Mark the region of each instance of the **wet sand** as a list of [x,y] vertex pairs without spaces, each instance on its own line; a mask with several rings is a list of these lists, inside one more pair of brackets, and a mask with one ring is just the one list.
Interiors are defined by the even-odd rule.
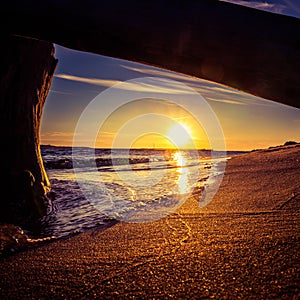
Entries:
[[300,232],[299,223],[300,179],[300,145],[287,146],[253,152],[234,157],[228,161],[224,178],[219,190],[212,202],[204,209],[199,208],[196,197],[190,197],[184,205],[173,215],[152,223],[139,224],[119,223],[104,230],[92,230],[64,240],[59,240],[3,258],[0,263],[0,299],[196,299],[300,299]]

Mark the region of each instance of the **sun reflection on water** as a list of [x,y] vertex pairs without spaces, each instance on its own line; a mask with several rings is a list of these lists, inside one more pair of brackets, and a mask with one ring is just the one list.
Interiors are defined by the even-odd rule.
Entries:
[[187,166],[187,159],[182,151],[178,151],[176,153],[175,151],[173,158],[178,168],[177,169],[178,176],[177,180],[178,192],[180,194],[186,194],[190,192],[191,188],[190,184],[189,183],[189,176],[190,172],[188,167]]

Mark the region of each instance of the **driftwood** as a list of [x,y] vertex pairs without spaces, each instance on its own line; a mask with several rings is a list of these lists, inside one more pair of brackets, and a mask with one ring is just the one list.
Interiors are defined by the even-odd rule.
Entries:
[[49,184],[42,162],[39,147],[39,128],[43,107],[57,62],[54,57],[53,43],[75,49],[143,63],[214,81],[271,100],[300,108],[300,19],[268,13],[227,3],[208,0],[197,1],[193,0],[109,1],[88,0],[82,1],[55,1],[10,1],[1,8],[3,26],[1,73],[0,83],[1,125],[2,191],[8,190],[8,198],[2,197],[0,201],[0,222],[12,222],[20,224],[28,221],[30,215],[34,218],[45,213],[48,204],[44,197]]
[[148,64],[215,81],[264,98],[300,108],[300,20],[296,18],[270,13],[219,1],[205,0],[163,0],[141,1],[136,0],[114,1],[87,0],[83,1],[34,1],[29,2],[19,1],[9,1],[2,9],[2,14],[6,16],[4,28],[10,33],[42,39],[71,48]]

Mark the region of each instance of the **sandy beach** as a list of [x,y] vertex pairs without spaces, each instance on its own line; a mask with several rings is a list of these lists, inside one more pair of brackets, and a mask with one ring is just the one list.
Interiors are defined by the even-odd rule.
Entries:
[[104,230],[96,229],[65,239],[59,240],[40,246],[28,249],[0,259],[0,299],[7,299],[296,299],[300,298],[300,240],[299,215],[300,185],[300,144],[255,151],[231,158],[228,162],[222,183],[212,202],[203,209],[199,208],[197,196],[190,197],[177,212],[163,219],[150,223],[133,224],[120,222]]

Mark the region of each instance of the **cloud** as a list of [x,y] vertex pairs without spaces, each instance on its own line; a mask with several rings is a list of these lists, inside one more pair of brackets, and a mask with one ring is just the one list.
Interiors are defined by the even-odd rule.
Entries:
[[160,86],[155,81],[153,85],[150,80],[145,80],[145,83],[136,83],[128,81],[109,80],[105,79],[90,78],[72,75],[66,74],[56,74],[55,77],[62,79],[78,82],[101,86],[106,87],[112,87],[123,90],[135,92],[155,93],[170,94],[181,94],[186,95],[191,93],[187,90],[182,88],[180,83],[177,84],[176,81],[171,82],[161,77]]
[[96,85],[107,87],[109,87],[118,83],[120,83],[120,81],[114,80],[101,79],[91,78],[84,77],[71,75],[65,74],[57,74],[53,76],[62,79],[73,81],[84,83],[86,83]]
[[[174,72],[169,70],[149,68],[143,67],[132,67],[124,65],[120,66],[124,68],[133,71],[138,72],[144,75],[150,75],[177,80],[184,83],[188,86],[193,89],[205,98],[205,99],[217,102],[230,104],[243,105],[254,105],[259,106],[272,107],[278,105],[278,103],[262,98],[240,90],[236,89],[214,82],[208,80]],[[265,5],[265,4],[270,5],[272,4],[257,2],[253,2],[255,3]],[[231,0],[237,2],[248,2],[246,1],[237,1]]]
[[60,132],[56,131],[58,132],[43,132],[40,137],[41,141],[41,144],[51,144],[59,146],[59,145],[63,146],[67,145],[71,145],[72,143],[74,132]]
[[216,102],[228,104],[241,105],[247,105],[246,103],[238,101],[225,99],[216,99],[208,97],[207,100],[208,100]]
[[50,138],[57,137],[73,137],[74,133],[75,132],[46,132],[41,135],[44,138],[48,138],[52,137]]
[[235,95],[241,95],[243,92],[225,86],[221,86],[220,84],[209,81],[201,78],[197,78],[183,74],[178,73],[174,73],[173,71],[164,70],[160,70],[147,68],[136,67],[132,67],[121,65],[123,67],[129,70],[149,75],[160,76],[165,78],[169,78],[174,80],[178,80],[182,82],[185,82],[188,86],[192,88],[201,94],[207,92],[216,94],[216,93],[224,95],[224,94]]
[[112,129],[112,131],[106,131],[100,130],[98,134],[101,138],[101,139],[106,138],[114,138],[117,132],[115,129]]
[[178,80],[189,80],[196,81],[199,79],[193,79],[193,77],[183,74],[173,72],[173,71],[156,69],[137,67],[132,67],[124,65],[122,65],[120,66],[128,70],[144,74],[152,75],[157,76],[166,77]]
[[216,95],[216,94],[224,96],[225,95],[229,97],[237,96],[242,97],[240,96],[246,95],[246,93],[238,90],[234,90],[230,88],[219,86],[217,84],[213,85],[207,85],[199,83],[194,83],[196,84],[189,84],[189,86],[196,90],[200,93],[202,93],[205,95],[209,95],[213,94]]
[[263,1],[255,1],[237,0],[221,0],[219,1],[226,2],[249,7],[256,9],[264,10],[267,11],[280,14],[281,13],[286,9],[286,6],[281,4],[274,3],[270,3]]
[[190,87],[194,89],[200,93],[204,93],[207,92],[216,94],[217,93],[223,95],[227,94],[230,95],[237,95],[241,96],[244,92],[212,82],[201,78],[198,78],[178,73],[174,73],[173,71],[163,70],[152,69],[148,68],[136,67],[132,67],[124,65],[121,65],[122,67],[132,71],[138,72],[144,74],[164,77],[165,78],[169,78],[174,80],[178,80],[186,83]]
[[51,94],[52,93],[66,95],[70,95],[73,93],[69,92],[58,91],[56,90],[50,89]]
[[[110,88],[111,87],[125,91],[140,92],[149,93],[149,99],[153,96],[151,93],[174,94],[179,95],[177,94],[185,95],[190,94],[188,90],[182,88],[182,83],[184,83],[198,93],[208,100],[225,104],[238,105],[247,105],[272,106],[277,104],[256,96],[202,79],[185,76],[184,74],[179,74],[168,71],[136,67],[136,68],[124,66],[122,67],[147,75],[155,75],[162,78],[158,86],[157,81],[153,84],[148,80],[143,83],[138,83],[114,80],[91,78],[66,74],[56,74],[55,77],[62,79]],[[172,80],[171,81],[167,79],[168,77]]]

